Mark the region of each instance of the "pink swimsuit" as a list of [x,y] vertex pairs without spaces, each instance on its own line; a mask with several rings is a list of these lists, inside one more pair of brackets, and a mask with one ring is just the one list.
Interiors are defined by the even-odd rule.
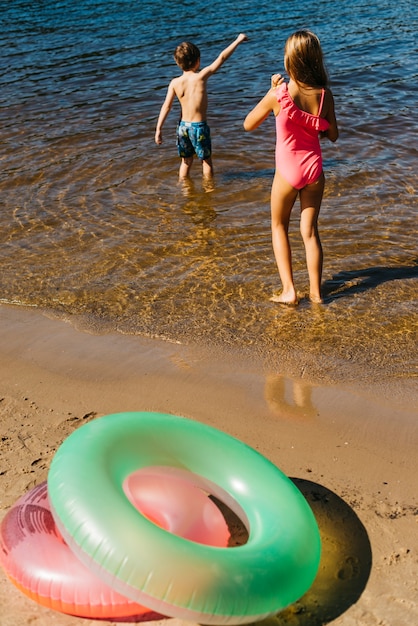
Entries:
[[319,132],[327,130],[330,125],[326,119],[320,117],[325,93],[325,88],[322,92],[318,115],[313,115],[298,108],[289,93],[285,82],[276,91],[277,99],[281,106],[280,110],[276,118],[276,168],[289,183],[296,189],[300,189],[316,181],[322,173],[322,157],[319,139]]

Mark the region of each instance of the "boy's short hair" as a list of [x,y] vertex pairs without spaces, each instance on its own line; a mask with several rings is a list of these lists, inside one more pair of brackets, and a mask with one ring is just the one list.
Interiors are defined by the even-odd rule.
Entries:
[[198,47],[194,44],[186,41],[187,42],[183,42],[177,46],[174,52],[174,59],[177,64],[183,71],[187,71],[195,67],[197,63],[200,59],[200,51]]

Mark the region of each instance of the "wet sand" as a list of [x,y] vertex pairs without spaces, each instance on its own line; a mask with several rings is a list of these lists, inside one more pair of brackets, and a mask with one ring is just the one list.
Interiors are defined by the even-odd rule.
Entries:
[[[408,626],[418,622],[418,497],[416,488],[418,436],[418,406],[411,382],[395,381],[389,386],[364,387],[362,380],[348,386],[321,386],[309,380],[291,380],[231,353],[221,354],[200,348],[111,334],[98,336],[77,331],[71,325],[30,310],[0,306],[0,452],[0,520],[23,493],[46,479],[53,455],[63,440],[77,427],[104,414],[127,411],[152,411],[172,413],[215,426],[257,449],[294,480],[311,505],[319,525],[323,547],[319,574],[306,596],[280,614],[261,623],[279,626],[318,626],[327,622],[340,626]],[[73,617],[43,608],[18,591],[0,570],[0,626],[69,626],[98,623],[92,620]],[[147,617],[151,624],[161,626],[170,619]],[[183,626],[181,620],[170,618],[172,626]]]

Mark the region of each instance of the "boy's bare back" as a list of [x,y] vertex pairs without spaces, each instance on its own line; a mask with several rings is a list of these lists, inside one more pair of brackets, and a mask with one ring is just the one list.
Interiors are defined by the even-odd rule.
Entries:
[[208,100],[207,91],[207,80],[209,77],[203,70],[199,72],[190,70],[184,73],[180,76],[172,80],[171,85],[174,92],[180,103],[182,112],[182,120],[192,122],[197,122],[206,121]]

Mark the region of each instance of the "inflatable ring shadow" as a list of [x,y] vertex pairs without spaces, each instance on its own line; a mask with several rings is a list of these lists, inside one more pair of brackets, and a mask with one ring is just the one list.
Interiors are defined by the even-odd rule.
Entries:
[[273,617],[267,618],[258,624],[262,626],[321,626],[337,618],[357,602],[365,588],[371,571],[372,561],[371,545],[366,529],[352,508],[340,497],[325,487],[304,479],[292,478],[293,483],[297,486],[309,503],[315,515],[321,535],[322,551],[320,564],[317,576],[312,586],[301,599]]
[[[352,508],[340,497],[322,485],[303,479],[291,478],[308,502],[314,513],[321,534],[322,552],[318,573],[312,586],[299,600],[276,615],[257,622],[258,626],[322,626],[341,615],[360,598],[365,588],[371,571],[372,561],[371,546],[366,529]],[[224,504],[216,502],[226,518],[231,531],[231,546],[246,542],[246,532],[239,520]],[[132,622],[160,620],[165,619],[162,615],[148,613],[137,617],[114,620],[120,622]]]
[[313,393],[314,387],[310,382],[300,379],[292,379],[279,374],[272,373],[267,375],[265,385],[264,394],[267,404],[274,413],[282,418],[301,421],[309,420],[317,416],[318,410],[315,406],[313,399]]

